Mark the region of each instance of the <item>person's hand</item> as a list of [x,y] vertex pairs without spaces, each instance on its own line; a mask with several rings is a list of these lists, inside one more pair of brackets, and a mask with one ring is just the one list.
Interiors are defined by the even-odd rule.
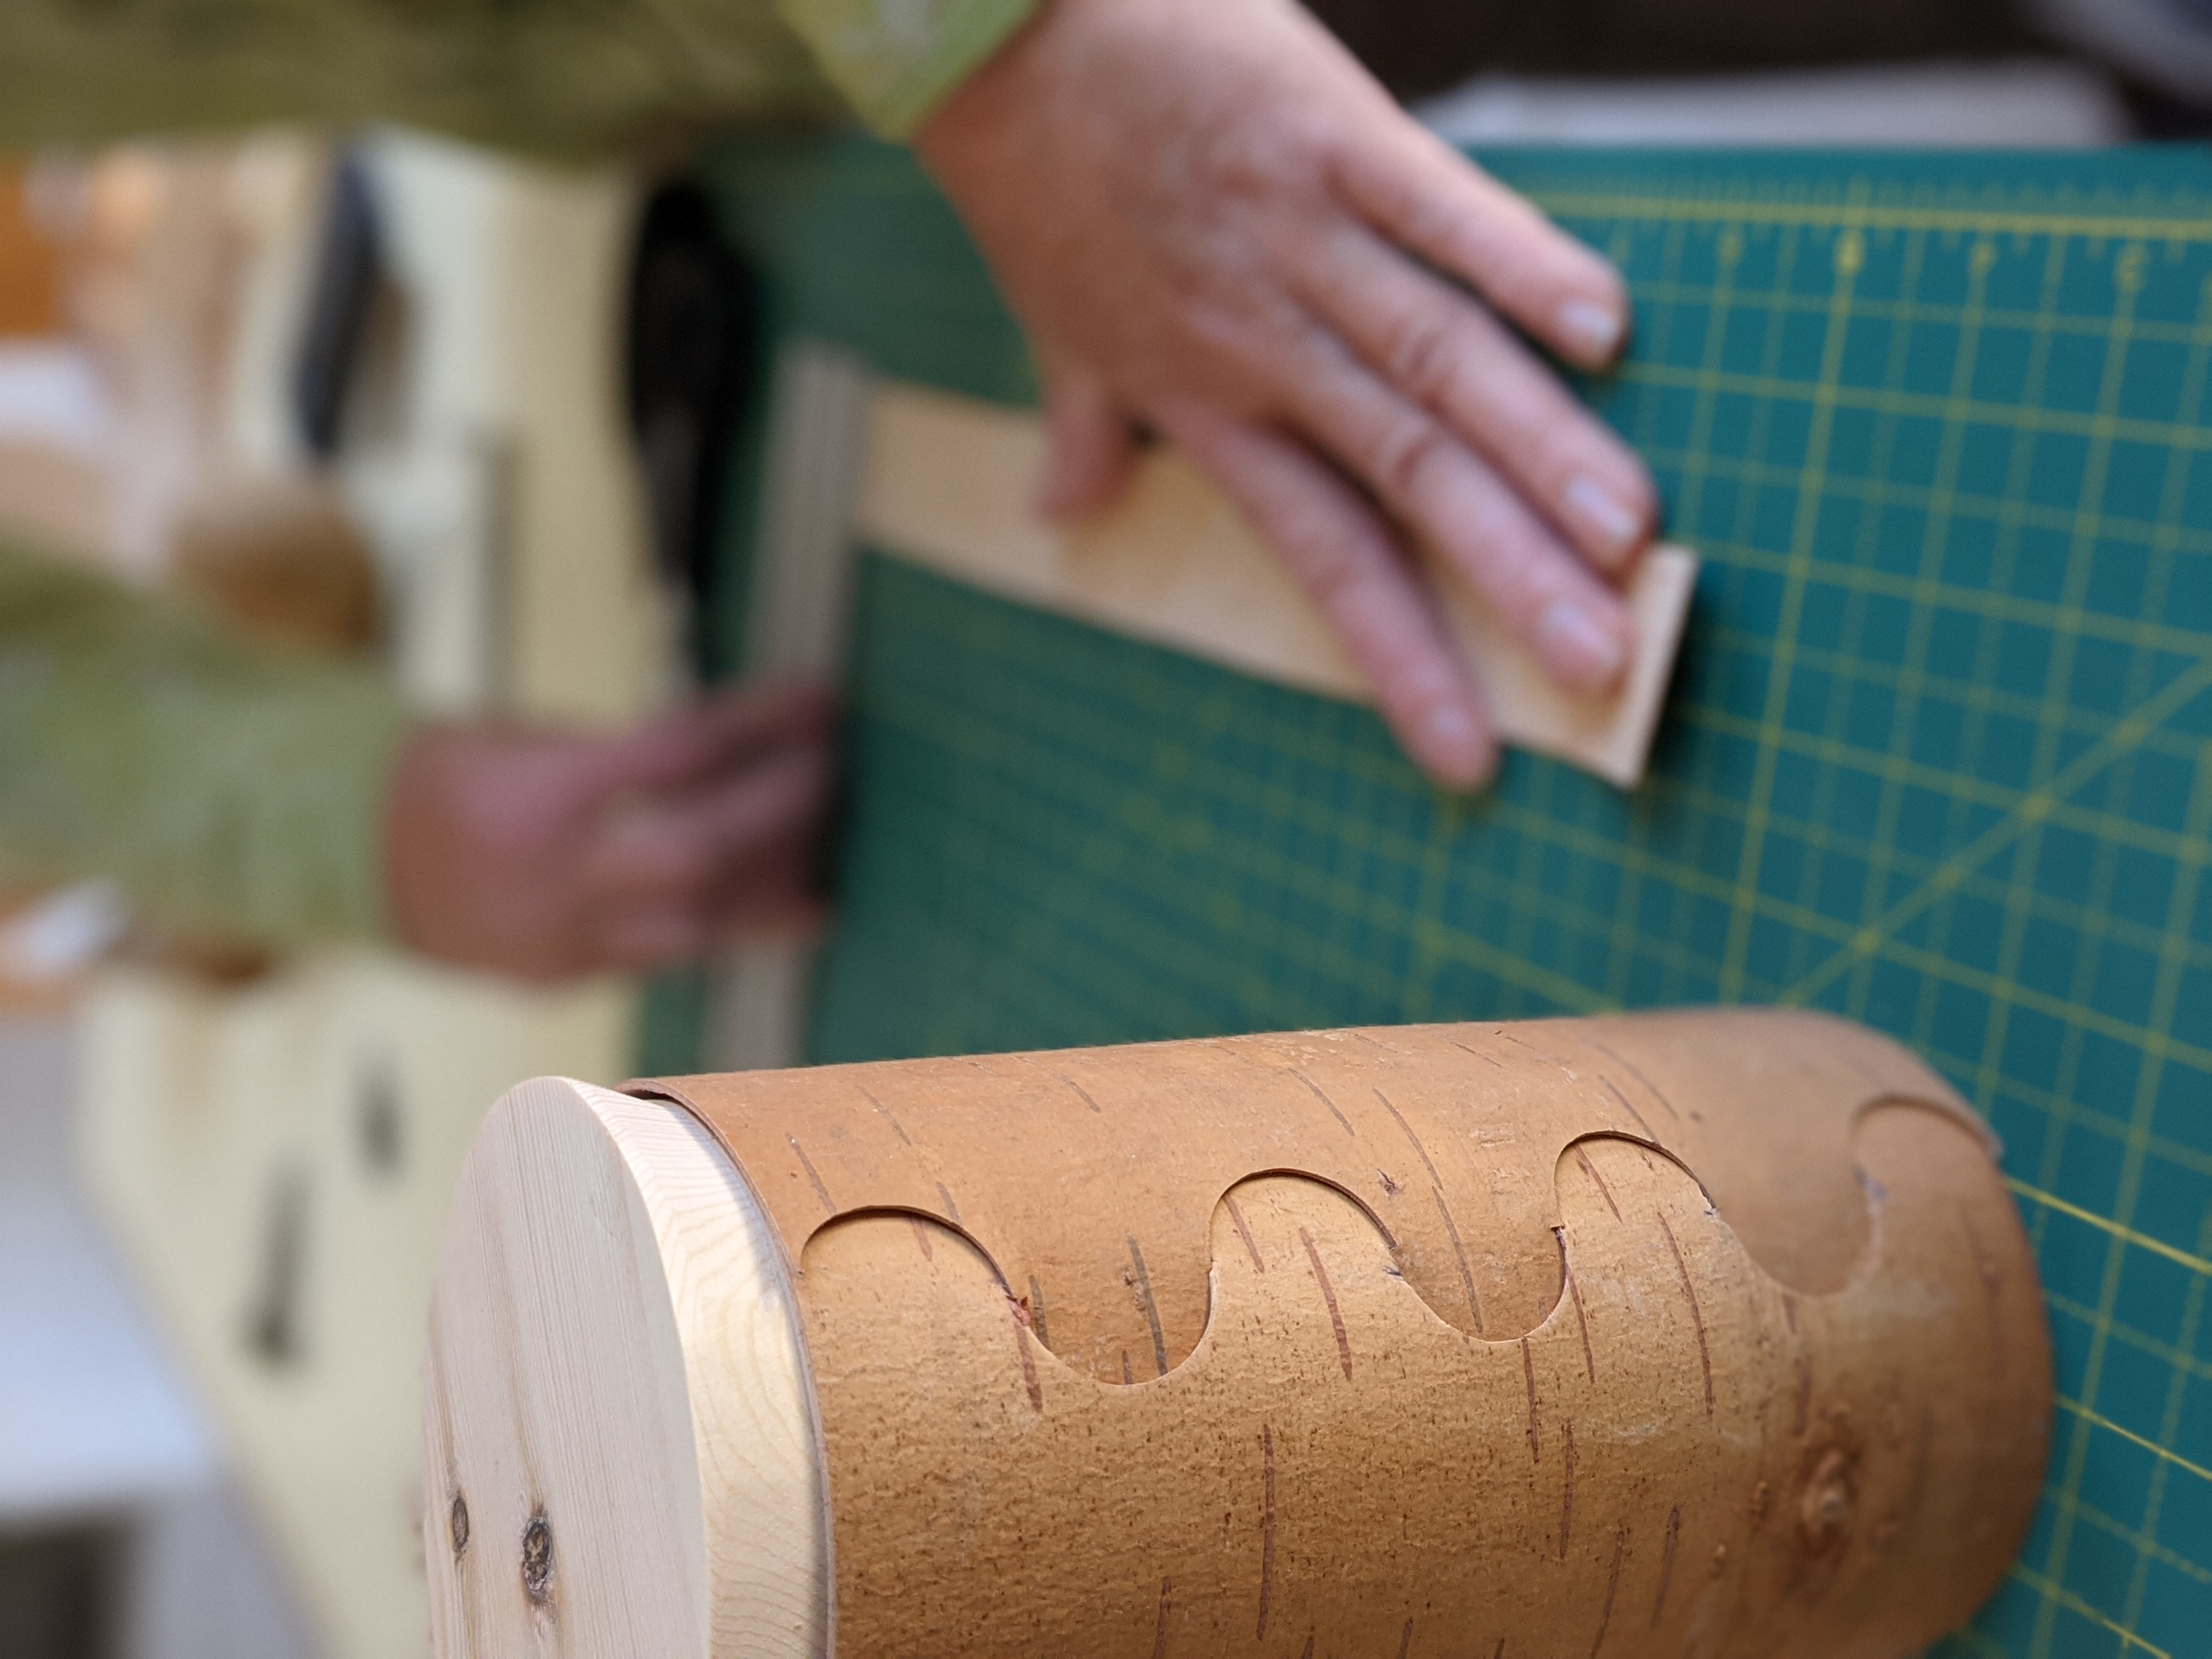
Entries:
[[494,725],[428,726],[411,738],[395,766],[386,803],[386,857],[390,914],[401,942],[436,958],[542,982],[603,969],[648,968],[695,958],[719,939],[736,933],[803,933],[818,921],[817,847],[832,789],[832,701],[820,688],[770,684],[699,702],[616,737],[583,737]]
[[915,146],[976,237],[1045,368],[1052,452],[1042,505],[1064,517],[1107,505],[1125,479],[1139,428],[1170,438],[1229,494],[1321,607],[1413,757],[1441,781],[1470,787],[1494,768],[1495,747],[1477,694],[1447,647],[1434,600],[1405,549],[1408,533],[1450,562],[1569,689],[1601,692],[1619,681],[1632,643],[1627,615],[1611,586],[1647,542],[1656,509],[1651,481],[1632,452],[1575,401],[1500,316],[1577,365],[1601,367],[1620,349],[1627,325],[1623,287],[1611,266],[1413,123],[1294,0],[1046,0],[1043,10],[923,123]]

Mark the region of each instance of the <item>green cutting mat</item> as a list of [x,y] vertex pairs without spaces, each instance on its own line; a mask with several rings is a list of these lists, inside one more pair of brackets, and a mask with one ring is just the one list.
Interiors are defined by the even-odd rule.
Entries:
[[[1808,1004],[1871,1022],[1927,1055],[1991,1119],[2039,1253],[2057,1340],[2062,1408],[2049,1494],[2004,1590],[1944,1651],[2031,1656],[2212,1654],[2212,161],[2192,151],[2083,157],[1501,155],[1495,167],[1626,268],[1638,305],[1633,360],[1591,396],[1657,470],[1674,530],[1708,559],[1650,781],[1634,797],[1522,756],[1481,801],[1441,799],[1405,764],[1372,716],[975,594],[882,558],[865,562],[854,670],[854,809],[812,1036],[823,1060],[1067,1044],[1328,1024],[1510,1017],[1715,1000]],[[775,335],[811,334],[860,347],[886,372],[1014,401],[1035,395],[1021,345],[950,216],[900,153],[842,142],[735,147],[709,167],[732,234],[763,264]],[[743,637],[737,580],[720,610],[722,638]],[[750,523],[751,461],[734,520]]]

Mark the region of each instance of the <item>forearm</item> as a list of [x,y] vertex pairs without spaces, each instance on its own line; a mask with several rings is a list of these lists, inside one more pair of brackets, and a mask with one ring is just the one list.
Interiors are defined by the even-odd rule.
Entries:
[[781,118],[834,112],[835,100],[804,47],[776,15],[775,0],[672,0],[580,6],[530,0],[496,6],[395,6],[380,0],[130,0],[94,7],[64,0],[10,0],[0,8],[0,143],[90,143],[150,132],[237,129],[275,121],[343,128],[380,120],[398,122],[554,157],[599,155],[655,123]]
[[0,549],[0,867],[19,881],[110,876],[149,914],[179,927],[278,945],[380,934],[386,930],[382,816],[388,775],[410,721],[393,695],[373,671],[302,653],[274,651],[243,641],[181,604],[131,593],[88,572],[12,549]]

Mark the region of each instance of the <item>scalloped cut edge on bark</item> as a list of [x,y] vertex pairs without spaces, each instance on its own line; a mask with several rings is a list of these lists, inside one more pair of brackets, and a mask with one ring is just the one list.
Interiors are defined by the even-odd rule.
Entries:
[[629,1085],[689,1105],[745,1174],[794,1266],[813,1233],[854,1210],[903,1210],[951,1224],[997,1264],[1018,1296],[1033,1286],[1056,1312],[1051,1347],[1064,1360],[1111,1380],[1124,1355],[1161,1350],[1157,1375],[1192,1351],[1206,1321],[1206,1229],[1218,1194],[1261,1169],[1297,1173],[1342,1190],[1370,1213],[1432,1310],[1471,1336],[1524,1334],[1542,1322],[1557,1296],[1553,1163],[1576,1139],[1614,1133],[1664,1152],[1692,1173],[1768,1274],[1801,1294],[1819,1295],[1846,1285],[1869,1235],[1852,1148],[1857,1116],[1880,1099],[1907,1099],[1948,1115],[1989,1144],[1985,1129],[1939,1076],[1893,1042],[1832,1017],[1796,1011],[1713,1009],[1526,1022],[1329,1030],[658,1080]]

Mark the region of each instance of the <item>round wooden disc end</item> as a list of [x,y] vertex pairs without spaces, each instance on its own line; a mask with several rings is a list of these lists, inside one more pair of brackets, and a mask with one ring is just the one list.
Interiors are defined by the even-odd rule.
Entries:
[[819,1449],[787,1273],[757,1204],[708,1133],[680,1107],[547,1078],[514,1089],[488,1118],[465,1165],[440,1261],[426,1371],[423,1536],[434,1644],[441,1659],[505,1659],[558,1651],[624,1659],[708,1659],[726,1654],[813,1659],[828,1650],[827,1541]]

